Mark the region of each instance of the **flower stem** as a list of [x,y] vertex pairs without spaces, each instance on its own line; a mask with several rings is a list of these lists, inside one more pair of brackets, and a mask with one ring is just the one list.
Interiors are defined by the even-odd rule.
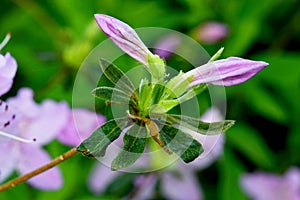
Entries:
[[72,148],[72,149],[61,155],[45,165],[20,177],[14,179],[0,186],[0,192],[1,192],[16,186],[17,185],[24,182],[33,177],[51,168],[68,159],[73,156],[78,152],[76,148]]

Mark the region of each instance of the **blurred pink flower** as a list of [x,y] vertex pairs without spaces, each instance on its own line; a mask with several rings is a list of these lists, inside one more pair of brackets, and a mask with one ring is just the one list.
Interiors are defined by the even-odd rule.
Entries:
[[95,129],[105,122],[105,117],[85,109],[81,109],[77,108],[79,109],[74,109],[70,112],[68,116],[68,120],[65,126],[58,136],[58,140],[63,143],[70,146],[78,146],[82,141],[90,136]]
[[14,76],[15,76],[17,68],[17,64],[15,59],[9,54],[11,53],[6,53],[6,55],[4,57],[1,53],[0,56],[0,96],[8,92],[12,85]]
[[[41,147],[57,137],[58,134],[66,124],[69,112],[67,103],[63,102],[57,103],[51,100],[44,100],[40,105],[35,103],[33,99],[33,91],[27,88],[20,89],[16,97],[8,99],[7,104],[9,105],[9,109],[15,109],[17,114],[16,118],[19,121],[14,125],[13,130],[10,130],[9,133],[23,138],[37,140],[34,142],[29,144],[14,140],[2,141],[0,144],[0,148],[6,150],[0,152],[1,174],[1,181],[5,180],[11,173],[15,170],[22,175],[27,173],[51,161],[50,155]],[[29,180],[28,183],[37,188],[45,190],[54,190],[60,188],[62,185],[63,180],[60,173],[59,168],[55,167]]]
[[177,48],[180,44],[180,38],[176,35],[171,35],[173,34],[169,35],[168,35],[160,39],[155,45],[154,53],[158,55],[162,58],[166,58],[165,59],[171,56],[171,55]]
[[197,31],[197,36],[199,40],[203,43],[208,44],[213,44],[218,42],[225,38],[228,34],[229,31],[227,25],[224,24],[219,22],[215,22],[211,21],[212,22],[207,22],[200,25]]
[[[180,160],[171,167],[171,170],[166,169],[160,171],[147,174],[138,175],[134,181],[135,186],[138,187],[137,194],[136,192],[132,198],[130,195],[130,199],[137,200],[149,199],[153,198],[156,182],[160,180],[162,194],[168,199],[174,199],[179,200],[184,199],[199,200],[203,199],[203,196],[200,184],[197,179],[196,172],[211,165],[223,152],[224,136],[223,134],[219,135],[201,135],[191,131],[191,134],[203,145],[204,151],[203,155],[196,159],[191,163],[187,164]],[[110,168],[103,165],[97,164],[91,174],[89,180],[89,187],[94,193],[98,194],[104,191],[108,185],[115,178],[125,172],[111,171]],[[210,108],[203,116],[201,120],[209,122],[220,121],[222,117],[218,109],[214,108]]]
[[249,197],[255,200],[300,200],[300,171],[298,168],[292,167],[283,175],[274,174],[262,172],[258,172],[246,174],[241,177],[241,185],[243,189]]
[[200,85],[198,84],[207,83],[217,85],[230,86],[234,85],[239,84],[246,81],[252,77],[268,65],[268,63],[261,61],[254,61],[246,59],[235,57],[231,57],[219,60],[207,63],[194,69],[187,72],[182,77],[186,79],[189,77],[194,76],[190,86]]

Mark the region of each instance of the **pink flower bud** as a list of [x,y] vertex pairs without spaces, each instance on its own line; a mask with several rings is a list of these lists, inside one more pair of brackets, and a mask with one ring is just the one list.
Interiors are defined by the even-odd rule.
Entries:
[[126,53],[143,64],[148,66],[148,54],[152,54],[141,40],[135,31],[130,26],[123,22],[115,18],[106,15],[100,14],[94,14],[95,18],[97,22],[100,27],[109,38],[121,49]]
[[236,57],[231,57],[219,60],[212,62],[206,64],[198,67],[184,74],[183,78],[187,78],[193,75],[193,80],[191,81],[190,86],[194,86],[199,84],[206,83],[217,85],[230,86],[234,85],[239,84],[248,80],[249,79],[269,64],[261,61],[254,61]]

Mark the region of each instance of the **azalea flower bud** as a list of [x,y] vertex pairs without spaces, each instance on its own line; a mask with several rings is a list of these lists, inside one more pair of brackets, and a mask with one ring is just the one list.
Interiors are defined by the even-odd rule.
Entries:
[[219,60],[207,63],[207,64],[198,67],[184,74],[183,78],[187,79],[193,75],[193,80],[191,81],[190,86],[198,85],[203,83],[207,83],[215,85],[230,86],[234,85],[239,84],[248,80],[249,79],[269,64],[262,61],[254,61],[236,57],[231,57]]
[[95,18],[97,22],[100,27],[109,38],[121,49],[126,53],[143,64],[147,66],[148,66],[148,54],[153,55],[148,49],[138,36],[136,32],[130,26],[123,22],[115,18],[106,15],[100,14],[94,14]]

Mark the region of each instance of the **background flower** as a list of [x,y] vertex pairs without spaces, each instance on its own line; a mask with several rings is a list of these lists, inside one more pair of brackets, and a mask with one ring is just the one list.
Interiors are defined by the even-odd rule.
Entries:
[[71,146],[78,146],[82,141],[90,136],[93,131],[103,123],[105,122],[105,117],[101,115],[97,114],[86,109],[82,109],[76,108],[78,109],[71,109],[73,110],[69,113],[68,120],[64,127],[58,136],[58,140],[64,144]]
[[222,23],[213,21],[209,21],[211,22],[206,22],[200,25],[197,29],[197,36],[201,43],[208,44],[213,44],[219,42],[223,39],[227,37],[229,32],[228,27],[228,26]]
[[275,174],[263,172],[257,172],[245,174],[241,177],[241,185],[244,190],[248,196],[256,200],[284,200],[282,199],[291,200],[300,200],[300,171],[297,167],[293,167],[288,170],[284,175]]
[[[34,142],[29,144],[13,140],[5,141],[0,143],[0,147],[7,150],[0,152],[1,163],[5,163],[5,165],[1,165],[1,180],[4,180],[15,170],[22,175],[27,173],[51,161],[49,154],[41,147],[47,144],[57,137],[59,133],[65,125],[69,112],[68,106],[65,102],[57,103],[51,100],[45,100],[39,105],[34,102],[32,89],[22,88],[16,97],[8,99],[8,104],[17,110],[19,120],[17,129],[11,133],[23,138],[36,140]],[[55,167],[29,180],[28,183],[40,189],[47,190],[52,190],[60,188],[63,182],[61,174],[57,167]]]
[[9,54],[11,53],[6,53],[4,57],[1,53],[0,56],[0,96],[8,92],[12,85],[14,76],[15,76],[17,68],[17,64],[15,59]]

